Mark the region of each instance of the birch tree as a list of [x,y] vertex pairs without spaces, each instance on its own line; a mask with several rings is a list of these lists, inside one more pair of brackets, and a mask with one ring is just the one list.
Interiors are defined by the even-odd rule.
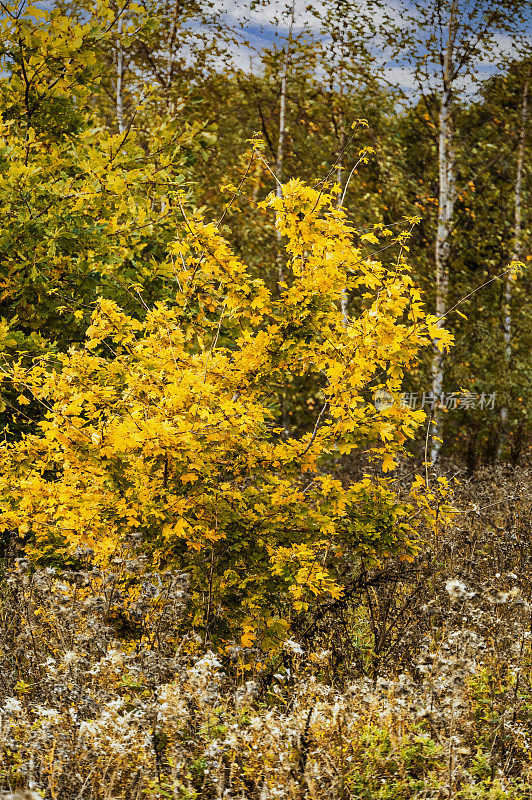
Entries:
[[[449,263],[451,250],[450,229],[454,213],[456,168],[452,129],[452,115],[454,60],[457,30],[457,0],[453,0],[450,10],[446,34],[447,40],[443,57],[442,72],[442,86],[438,122],[438,165],[439,181],[438,220],[435,247],[435,281],[436,289],[435,310],[441,327],[446,314],[449,285]],[[439,398],[443,391],[444,366],[442,352],[434,345],[432,365],[432,391],[435,398]],[[431,459],[434,463],[439,456],[440,440],[437,429],[432,437],[431,450]],[[436,403],[434,407],[434,418],[433,423],[435,427],[441,424],[441,407]]]
[[124,119],[123,84],[125,63],[124,65],[124,51],[122,42],[123,26],[123,13],[118,21],[117,30],[116,53],[116,114],[119,133],[123,133],[125,129]]
[[[523,176],[529,105],[529,94],[532,66],[532,60],[529,60],[523,83],[518,150],[517,154],[516,173],[514,192],[514,233],[512,251],[510,258],[511,264],[519,260],[522,249],[522,202]],[[502,319],[506,366],[508,372],[511,363],[512,353],[512,344],[511,340],[512,328],[512,313],[511,306],[513,290],[516,275],[514,270],[511,266],[506,273],[502,309]],[[506,404],[501,410],[501,421],[502,425],[499,454],[505,439],[508,415]]]
[[[353,155],[363,143],[368,144],[366,131],[361,144],[353,130],[354,119],[368,117],[372,106],[383,102],[378,83],[379,71],[375,56],[371,51],[371,42],[375,32],[375,26],[370,15],[361,11],[351,0],[329,0],[313,11],[320,24],[321,41],[318,62],[318,72],[323,74],[324,94],[326,104],[325,115],[329,119],[335,148],[330,155],[338,187],[338,206],[343,206],[359,158]],[[349,297],[345,286],[341,292],[340,303],[344,325],[348,325]],[[357,113],[353,113],[357,105]]]
[[[449,311],[448,301],[452,267],[452,244],[455,221],[456,177],[462,166],[464,153],[455,138],[456,113],[460,99],[465,102],[477,92],[484,76],[504,62],[505,48],[521,39],[526,29],[527,4],[519,0],[473,0],[429,0],[431,2],[399,3],[396,16],[387,13],[381,30],[391,48],[390,64],[400,71],[404,96],[416,93],[422,98],[427,115],[432,121],[437,132],[438,184],[438,215],[434,240],[434,301],[436,314],[442,326]],[[445,379],[445,364],[435,339],[431,371],[432,409],[430,439],[430,461],[435,464],[440,457],[443,408],[440,401]],[[438,97],[436,117],[432,100]]]
[[[288,72],[293,46],[292,38],[295,18],[295,2],[292,3],[289,13],[289,27],[283,50],[283,55],[280,79],[279,122],[278,140],[275,167],[276,185],[276,194],[277,198],[282,198],[283,168],[286,128],[286,109]],[[277,249],[277,261],[278,283],[280,288],[285,279],[281,247],[281,234],[278,218],[276,227]]]

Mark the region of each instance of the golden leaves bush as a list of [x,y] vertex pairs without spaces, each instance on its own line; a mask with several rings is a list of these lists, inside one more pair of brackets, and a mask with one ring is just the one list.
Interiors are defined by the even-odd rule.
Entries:
[[[29,369],[20,365],[4,372],[4,378],[47,411],[36,432],[1,447],[2,530],[15,529],[26,541],[26,553],[36,562],[62,561],[79,545],[93,547],[103,563],[110,561],[127,534],[140,533],[141,549],[158,569],[178,566],[191,576],[197,624],[210,635],[226,636],[236,623],[250,643],[258,632],[273,644],[283,636],[290,616],[306,609],[312,598],[342,593],[334,566],[342,557],[374,559],[386,553],[413,553],[418,503],[400,503],[388,478],[365,477],[349,486],[319,470],[342,455],[363,447],[388,473],[425,414],[394,404],[378,412],[370,401],[377,386],[398,397],[404,370],[415,362],[419,350],[437,333],[443,346],[451,340],[423,311],[401,250],[393,270],[362,254],[333,197],[294,180],[284,187],[284,198],[270,198],[284,236],[290,280],[275,297],[260,280],[253,280],[213,225],[196,218],[187,221],[187,235],[168,248],[177,290],[174,301],[148,310],[142,320],[127,315],[112,300],[99,301],[84,345],[41,360]],[[295,376],[317,380],[321,405],[312,429],[297,437],[279,427],[279,395]],[[337,303],[344,286],[361,295],[361,312],[345,324]]]

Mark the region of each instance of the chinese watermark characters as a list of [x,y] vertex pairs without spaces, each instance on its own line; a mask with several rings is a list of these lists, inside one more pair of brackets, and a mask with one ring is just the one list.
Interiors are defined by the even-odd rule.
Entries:
[[[437,408],[443,408],[449,410],[468,410],[472,409],[485,410],[494,410],[495,404],[496,392],[487,393],[483,392],[479,394],[473,392],[461,391],[444,392],[439,395],[430,392],[403,392],[400,396],[400,405],[414,410],[419,409],[429,412]],[[395,399],[386,389],[378,389],[373,397],[375,407],[379,412],[395,405]]]
[[400,399],[401,405],[415,410],[417,408],[425,410],[432,410],[437,406],[450,410],[464,410],[469,409],[490,410],[494,410],[496,394],[495,392],[477,394],[472,392],[458,391],[443,393],[436,395],[431,391],[422,393],[414,392],[405,392],[400,395]]

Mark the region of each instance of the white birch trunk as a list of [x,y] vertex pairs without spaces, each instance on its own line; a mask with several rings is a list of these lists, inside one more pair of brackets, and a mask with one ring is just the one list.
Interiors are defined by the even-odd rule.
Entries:
[[[338,123],[339,128],[338,141],[337,168],[337,182],[339,187],[338,202],[338,208],[342,203],[343,175],[344,171],[343,164],[343,152],[345,144],[345,136],[343,111],[341,108]],[[342,317],[342,321],[345,328],[348,324],[348,296],[347,289],[345,286],[342,290],[340,300],[340,306]]]
[[[275,166],[276,184],[276,197],[282,197],[283,168],[286,127],[286,103],[288,70],[291,54],[292,33],[295,15],[295,1],[291,8],[291,22],[284,52],[283,66],[281,76],[279,120],[279,132]],[[282,239],[278,224],[277,225],[276,235],[277,243],[277,250],[276,254],[278,286],[279,294],[282,290],[281,285],[285,279],[284,262],[282,250]],[[282,423],[285,438],[289,438],[290,432],[289,416],[284,392],[280,398]]]
[[[281,77],[280,111],[279,114],[279,131],[275,170],[276,178],[276,196],[281,198],[282,194],[283,170],[284,147],[286,128],[286,96],[287,76],[289,53],[289,42],[285,50],[285,55]],[[278,225],[276,235],[277,239],[277,253],[276,258],[277,262],[278,282],[279,286],[284,280],[284,265],[282,256],[281,235]]]
[[[517,160],[516,177],[514,189],[514,233],[512,250],[510,258],[511,262],[519,260],[522,247],[522,187],[528,112],[528,101],[529,89],[532,67],[532,62],[529,62],[528,69],[523,88],[521,112],[521,121]],[[511,311],[511,304],[515,274],[513,269],[506,274],[503,298],[502,319],[506,368],[507,374],[510,366],[512,352],[511,339],[512,320]],[[506,406],[501,409],[502,432],[498,450],[499,457],[506,437],[508,410]]]
[[[456,20],[457,4],[455,0],[451,8],[448,32],[448,37],[443,66],[443,84],[440,104],[438,156],[439,168],[439,192],[438,221],[435,251],[436,316],[439,318],[438,327],[444,327],[449,285],[449,262],[451,246],[450,237],[455,199],[455,156],[452,141],[453,132],[451,115],[453,56],[454,40],[456,33]],[[441,434],[442,410],[439,400],[443,392],[444,370],[443,355],[438,349],[435,343],[432,364],[432,389],[434,401],[430,442],[430,461],[434,464],[438,461],[441,448]]]
[[123,17],[121,16],[118,22],[118,36],[116,44],[116,64],[117,68],[116,83],[116,113],[119,132],[123,133],[125,129],[124,120],[123,97],[124,58],[121,38],[123,30]]
[[[278,144],[276,158],[276,197],[282,197],[283,166],[285,133],[286,129],[286,92],[290,42],[288,40],[285,50],[285,54],[281,79],[280,111],[279,116],[279,131]],[[285,279],[284,262],[282,248],[282,238],[278,223],[276,227],[277,248],[276,253],[277,269],[278,291],[282,293],[282,285]],[[284,391],[280,399],[282,424],[284,432],[284,438],[287,439],[290,434],[290,430],[289,419]],[[278,222],[278,214],[276,214],[276,221]]]
[[[275,169],[276,181],[276,197],[282,197],[283,168],[286,129],[286,102],[288,69],[291,55],[292,33],[294,23],[295,11],[295,2],[293,2],[291,9],[291,22],[284,52],[283,65],[281,75],[280,100],[279,121],[279,130]],[[277,225],[277,262],[278,280],[279,288],[284,279],[284,264],[282,256],[281,235]]]

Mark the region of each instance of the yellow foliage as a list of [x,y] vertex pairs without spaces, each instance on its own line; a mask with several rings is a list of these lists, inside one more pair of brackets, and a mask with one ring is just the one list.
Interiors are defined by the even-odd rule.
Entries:
[[[404,372],[435,333],[435,322],[424,314],[406,262],[401,257],[392,271],[360,254],[333,196],[293,179],[283,187],[283,197],[269,197],[264,207],[275,211],[293,281],[275,298],[261,280],[253,280],[214,225],[198,217],[188,220],[186,236],[169,247],[179,289],[173,303],[155,305],[141,322],[127,315],[112,300],[100,300],[83,346],[25,368],[17,364],[3,377],[48,409],[37,433],[0,447],[1,529],[17,529],[29,539],[28,553],[35,561],[65,557],[81,545],[93,547],[101,562],[111,559],[129,533],[141,533],[141,548],[156,567],[178,566],[190,573],[199,626],[223,630],[246,619],[242,639],[248,644],[268,628],[268,618],[289,619],[319,597],[342,595],[339,563],[363,555],[368,562],[388,552],[414,553],[416,516],[412,506],[399,503],[389,478],[369,479],[347,487],[320,470],[344,454],[363,447],[382,461],[382,473],[389,472],[424,415],[398,405],[378,412],[370,401],[377,386],[398,397]],[[278,431],[278,395],[294,375],[319,377],[323,399],[312,428],[298,438]],[[345,323],[338,303],[343,288],[358,289],[366,299],[362,313]],[[438,325],[437,336],[443,346],[450,338]]]

